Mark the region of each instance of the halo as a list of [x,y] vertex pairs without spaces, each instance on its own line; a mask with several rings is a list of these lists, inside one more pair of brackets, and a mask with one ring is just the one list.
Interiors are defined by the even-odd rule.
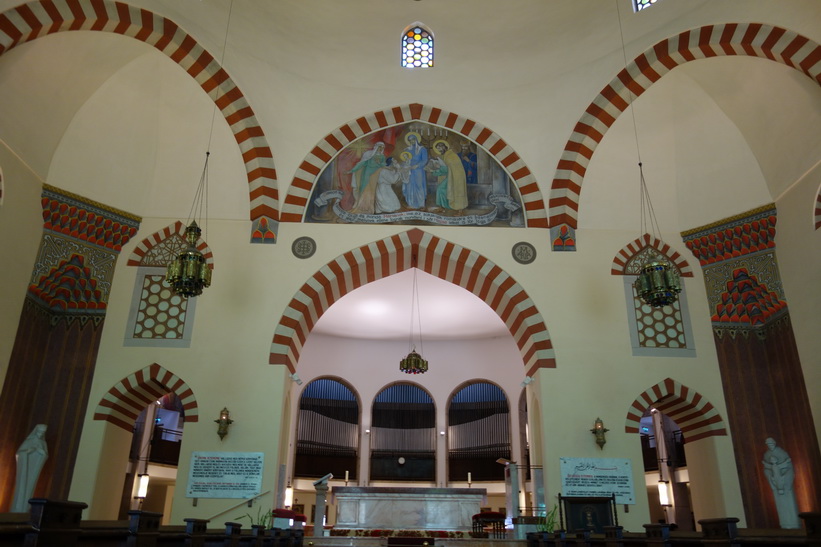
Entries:
[[403,151],[399,156],[402,161],[407,161],[411,160],[413,156],[412,155],[409,151]]
[[433,143],[432,149],[437,155],[441,155],[436,147],[439,143],[440,143],[444,144],[447,150],[448,150],[452,149],[448,141],[444,139],[439,139]]
[[416,137],[417,141],[417,143],[421,144],[422,139],[419,133],[414,131],[411,131],[406,134],[404,138],[406,143],[410,145],[409,138],[412,135]]

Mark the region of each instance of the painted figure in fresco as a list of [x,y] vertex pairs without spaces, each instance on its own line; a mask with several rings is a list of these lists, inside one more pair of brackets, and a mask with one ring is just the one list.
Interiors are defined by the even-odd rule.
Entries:
[[357,202],[371,181],[374,174],[377,170],[385,165],[386,161],[384,153],[385,146],[383,142],[377,142],[372,149],[367,151],[362,155],[362,159],[348,172],[353,175],[352,182],[353,192]]
[[439,207],[456,211],[462,211],[468,206],[465,171],[461,159],[450,147],[447,141],[439,140],[434,143],[434,149],[440,157],[439,165],[433,173],[439,177],[439,182],[436,193],[436,202]]
[[29,502],[33,496],[34,490],[41,471],[48,456],[48,449],[44,438],[47,428],[46,424],[38,424],[20,446],[16,454],[16,477],[15,488],[10,512],[29,512]]
[[459,155],[466,175],[466,180],[467,184],[478,184],[478,164],[477,153],[470,151],[470,144],[466,141],[462,141],[460,146],[461,150]]
[[768,448],[764,455],[763,460],[764,473],[772,489],[779,518],[781,528],[796,529],[801,527],[798,508],[793,486],[795,476],[792,462],[787,452],[782,448],[777,446],[775,440],[768,437],[765,442]]
[[425,207],[427,192],[427,188],[425,167],[428,161],[428,153],[426,148],[421,144],[419,134],[415,132],[410,132],[405,136],[405,140],[408,145],[406,151],[410,153],[411,157],[409,166],[410,170],[408,183],[403,185],[403,194],[408,207],[412,209],[420,209]]
[[387,213],[399,210],[401,206],[398,196],[393,187],[393,185],[401,181],[406,184],[409,179],[409,171],[408,162],[411,155],[407,152],[402,152],[401,157],[404,162],[395,162],[392,158],[388,158],[386,167],[381,169],[378,174],[377,186],[375,200],[375,213]]

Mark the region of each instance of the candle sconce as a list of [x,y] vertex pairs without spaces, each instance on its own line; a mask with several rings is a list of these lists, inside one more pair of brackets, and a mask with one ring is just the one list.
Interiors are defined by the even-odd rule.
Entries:
[[228,433],[228,428],[234,422],[230,418],[230,413],[226,406],[220,412],[219,419],[213,421],[218,424],[218,432],[221,442]]
[[595,436],[595,442],[603,451],[603,447],[606,442],[605,433],[609,431],[609,429],[605,428],[602,419],[597,417],[594,423],[594,428],[590,430]]

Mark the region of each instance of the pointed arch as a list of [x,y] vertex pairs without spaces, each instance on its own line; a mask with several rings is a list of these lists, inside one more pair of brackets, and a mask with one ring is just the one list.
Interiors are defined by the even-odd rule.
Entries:
[[614,258],[611,267],[611,275],[629,275],[626,271],[626,266],[639,252],[648,247],[655,249],[660,253],[670,259],[675,265],[682,277],[693,277],[693,271],[689,264],[683,256],[661,240],[646,233],[641,237],[636,239],[621,249]]
[[337,300],[349,292],[363,285],[416,266],[430,274],[460,286],[476,295],[491,307],[507,326],[521,353],[526,372],[529,377],[539,368],[556,366],[552,343],[543,320],[533,301],[520,285],[497,265],[478,253],[415,228],[363,246],[343,254],[321,268],[299,290],[289,304],[275,330],[269,360],[271,364],[285,365],[294,374],[305,341],[321,315]]
[[577,226],[580,193],[587,167],[597,147],[610,127],[631,103],[664,75],[679,65],[695,60],[718,56],[745,55],[774,61],[796,68],[821,85],[821,46],[805,37],[783,28],[757,23],[730,23],[718,25],[711,25],[689,30],[659,42],[631,61],[593,100],[577,122],[560,158],[551,187],[549,202],[549,224],[551,232],[568,231],[574,240]]
[[[186,227],[180,220],[158,231],[144,239],[134,248],[127,262],[127,266],[149,266],[166,265],[162,264],[146,263],[150,258],[151,251],[160,246],[170,238],[178,236],[185,241],[185,231]],[[206,242],[202,239],[198,239],[197,249],[202,253],[207,265],[213,270],[214,266],[213,254]]]
[[185,413],[184,422],[198,422],[198,406],[195,395],[189,386],[181,379],[156,363],[154,363],[124,378],[112,387],[103,397],[95,410],[94,419],[106,421],[131,433],[134,424],[139,415],[146,406],[169,392],[173,392],[179,397]]
[[284,222],[302,222],[304,211],[310,197],[315,180],[325,167],[339,152],[358,138],[378,130],[410,121],[417,120],[444,127],[462,135],[482,146],[507,172],[515,183],[520,193],[526,214],[528,227],[547,228],[547,216],[542,197],[535,178],[518,154],[497,134],[473,120],[438,108],[415,103],[378,111],[352,121],[338,128],[323,138],[306,157],[300,165],[286,195],[280,219]]
[[625,426],[625,433],[640,433],[640,421],[645,412],[652,407],[667,415],[678,424],[686,439],[689,442],[713,436],[726,436],[727,432],[725,423],[717,411],[709,401],[697,392],[670,378],[668,378],[646,390],[632,404],[627,414]]
[[154,47],[177,63],[211,96],[227,122],[238,144],[245,166],[249,186],[250,216],[254,231],[261,223],[267,226],[276,226],[279,214],[278,191],[273,156],[256,115],[244,95],[216,59],[173,21],[144,9],[109,0],[96,0],[85,2],[77,0],[42,0],[23,4],[0,14],[0,55],[19,45],[56,32],[80,30],[110,32],[131,37]]

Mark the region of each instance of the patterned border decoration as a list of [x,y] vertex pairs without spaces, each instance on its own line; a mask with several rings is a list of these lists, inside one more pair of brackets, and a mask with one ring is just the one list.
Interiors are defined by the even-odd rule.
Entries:
[[549,227],[554,228],[566,225],[574,241],[577,226],[580,193],[587,167],[598,145],[617,118],[638,97],[665,74],[676,67],[689,61],[717,56],[744,55],[771,60],[796,68],[821,85],[821,46],[805,37],[782,28],[756,23],[733,23],[707,26],[687,31],[658,43],[633,60],[600,92],[577,122],[560,158],[551,187],[549,203]]
[[418,120],[447,128],[462,135],[479,144],[503,166],[515,183],[521,195],[527,219],[527,226],[547,228],[547,216],[543,200],[534,176],[516,152],[496,133],[472,120],[441,109],[416,103],[375,112],[368,116],[361,117],[338,128],[322,139],[306,157],[298,168],[285,199],[280,220],[284,222],[301,222],[316,179],[328,163],[343,149],[358,138],[377,130],[414,120]]
[[[177,63],[211,96],[211,92],[218,88],[213,97],[235,137],[244,161],[249,185],[250,217],[255,230],[261,219],[266,219],[266,225],[276,226],[278,218],[278,194],[276,176],[272,153],[254,112],[243,94],[214,57],[173,21],[144,9],[108,0],[42,0],[24,4],[0,13],[0,55],[19,45],[52,33],[77,30],[110,32],[131,37],[151,45]],[[275,237],[260,241],[274,242]]]
[[155,363],[126,377],[111,388],[103,397],[95,410],[94,419],[107,421],[131,433],[136,420],[145,407],[169,392],[174,392],[180,399],[185,413],[184,422],[197,422],[199,418],[196,398],[190,387],[178,377]]
[[645,233],[641,238],[638,238],[621,249],[614,258],[611,267],[611,275],[629,275],[624,271],[630,260],[646,247],[652,247],[671,260],[679,270],[681,277],[693,277],[693,273],[692,269],[684,257],[667,244],[649,234]]
[[670,378],[668,378],[643,392],[633,403],[626,416],[625,433],[640,433],[640,421],[645,412],[650,408],[655,408],[675,421],[681,429],[686,441],[689,442],[713,436],[727,436],[727,431],[724,421],[711,403],[699,393]]
[[818,194],[816,198],[814,214],[815,228],[817,231],[821,226],[821,188],[819,188]]
[[363,285],[408,269],[415,266],[430,274],[462,287],[476,295],[489,305],[506,324],[521,352],[527,376],[532,376],[537,369],[556,367],[554,352],[547,328],[532,299],[516,281],[499,267],[478,253],[415,228],[363,246],[345,253],[323,267],[304,284],[289,304],[275,330],[269,360],[270,364],[285,365],[293,374],[308,335],[321,315],[336,301],[349,292]]
[[[141,241],[135,248],[129,258],[127,264],[129,266],[140,266],[145,255],[154,247],[175,234],[185,239],[185,232],[186,226],[180,221],[176,221],[175,223],[164,228]],[[209,267],[213,270],[214,268],[213,254],[207,244],[203,239],[199,239],[197,248],[203,255]]]

